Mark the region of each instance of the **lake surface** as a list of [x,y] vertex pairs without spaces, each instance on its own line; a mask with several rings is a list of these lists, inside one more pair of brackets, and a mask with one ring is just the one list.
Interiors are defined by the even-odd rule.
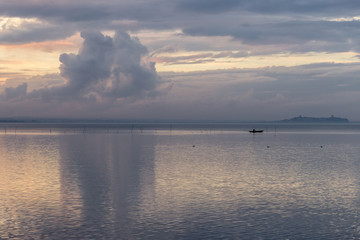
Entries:
[[[0,239],[360,239],[360,124],[355,123],[345,124],[308,125],[284,124],[188,124],[0,124]],[[254,128],[266,130],[260,134],[252,134],[247,131]]]

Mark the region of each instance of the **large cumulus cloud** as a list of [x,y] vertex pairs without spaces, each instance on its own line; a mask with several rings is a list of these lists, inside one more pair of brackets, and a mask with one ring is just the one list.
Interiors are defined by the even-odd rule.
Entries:
[[160,79],[156,71],[154,63],[148,61],[144,58],[147,54],[147,48],[141,44],[137,38],[132,38],[125,32],[118,31],[113,38],[106,36],[99,32],[84,32],[80,34],[84,40],[83,44],[78,54],[67,54],[65,53],[60,56],[60,75],[67,81],[64,86],[34,91],[31,95],[44,96],[48,98],[59,98],[65,100],[71,98],[95,98],[99,100],[115,99],[133,97],[137,98],[151,96],[161,92],[157,89],[160,83]]
[[128,101],[135,102],[144,99],[152,98],[165,93],[169,90],[169,86],[162,87],[161,80],[155,69],[155,64],[147,59],[148,52],[146,47],[142,45],[138,39],[130,37],[128,33],[119,30],[114,37],[106,36],[99,32],[91,31],[81,33],[81,36],[84,40],[78,54],[62,54],[59,59],[61,63],[60,68],[60,75],[66,81],[63,85],[52,87],[48,87],[37,89],[27,92],[27,84],[25,83],[15,87],[7,87],[4,92],[0,95],[4,106],[11,101],[13,106],[24,104],[39,105],[53,103],[52,107],[57,107],[67,105],[70,109],[72,104],[77,105],[82,104],[83,109],[91,109],[93,105],[101,105],[102,108],[112,107],[116,106],[117,102]]

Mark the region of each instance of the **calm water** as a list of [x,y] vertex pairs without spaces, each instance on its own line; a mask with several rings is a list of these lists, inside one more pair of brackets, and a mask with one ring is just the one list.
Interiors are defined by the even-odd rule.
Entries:
[[[0,126],[0,239],[360,239],[360,124],[334,125],[268,125],[264,124],[196,125],[147,126],[101,125],[55,125],[8,124]],[[246,131],[253,128],[264,128],[265,133],[252,135]]]

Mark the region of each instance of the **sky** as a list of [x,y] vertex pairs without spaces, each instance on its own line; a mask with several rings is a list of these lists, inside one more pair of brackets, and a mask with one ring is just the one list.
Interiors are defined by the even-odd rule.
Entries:
[[61,0],[0,0],[0,118],[24,117],[39,118],[137,119],[158,120],[245,121],[277,120],[299,116],[325,117],[333,115],[347,118],[353,121],[360,121],[359,105],[360,101],[360,1],[354,0],[196,0]]

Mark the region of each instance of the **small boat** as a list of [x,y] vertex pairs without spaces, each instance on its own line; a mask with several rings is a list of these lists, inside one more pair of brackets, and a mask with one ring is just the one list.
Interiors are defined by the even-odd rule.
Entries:
[[262,130],[258,130],[254,129],[249,131],[251,133],[261,133],[264,131]]

